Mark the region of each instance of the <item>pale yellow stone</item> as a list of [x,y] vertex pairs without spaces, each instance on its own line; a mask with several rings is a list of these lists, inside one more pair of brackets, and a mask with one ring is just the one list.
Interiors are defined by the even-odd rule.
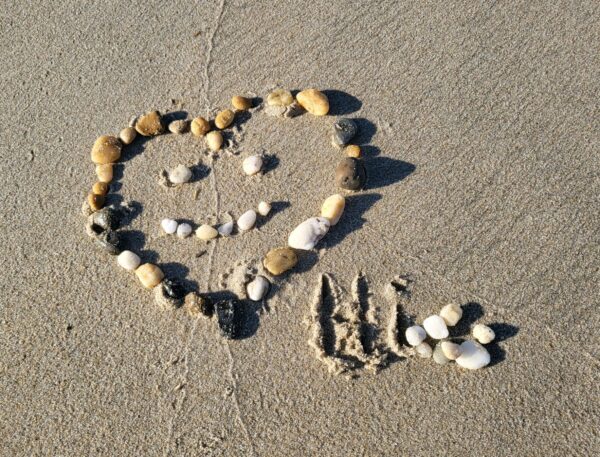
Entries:
[[441,349],[445,357],[450,360],[455,360],[461,355],[462,351],[460,345],[456,343],[449,341],[443,341],[439,344],[441,344]]
[[307,89],[298,93],[296,97],[298,102],[305,110],[314,115],[319,116],[326,115],[329,111],[329,103],[325,94],[315,89]]
[[193,135],[198,137],[206,135],[210,130],[210,123],[204,117],[198,117],[192,120],[190,128]]
[[91,154],[91,160],[96,164],[101,164],[114,163],[120,158],[122,145],[119,139],[113,136],[103,135],[96,140],[93,146]]
[[344,148],[344,150],[345,154],[349,157],[358,158],[360,158],[362,155],[360,146],[356,145],[349,145]]
[[92,192],[97,195],[106,195],[108,192],[108,184],[104,182],[96,182],[92,187]]
[[224,129],[230,126],[234,119],[235,115],[233,111],[229,109],[225,109],[227,110],[220,111],[215,118],[215,126],[219,129]]
[[237,110],[244,111],[250,109],[252,105],[252,103],[251,99],[241,96],[234,96],[232,99],[232,106]]
[[113,180],[113,167],[112,162],[108,164],[100,164],[96,166],[96,174],[100,182],[109,183]]
[[455,304],[448,304],[442,308],[439,314],[445,322],[447,326],[455,326],[461,318],[463,313],[462,309],[459,305]]
[[488,344],[492,342],[495,338],[495,332],[489,327],[483,324],[476,324],[473,328],[472,333],[473,337],[481,344]]
[[267,95],[267,106],[286,106],[290,105],[294,102],[294,98],[291,92],[285,89],[276,89]]
[[213,227],[207,224],[203,224],[195,232],[197,237],[202,240],[207,241],[216,238],[218,235],[218,231]]
[[223,143],[223,138],[221,132],[217,131],[212,131],[205,135],[207,146],[213,151],[218,151],[221,147]]
[[164,278],[164,274],[161,269],[157,266],[151,263],[147,263],[138,267],[135,271],[136,275],[142,284],[146,288],[151,289],[158,285],[162,280]]
[[324,202],[321,209],[321,217],[327,218],[332,226],[337,224],[343,213],[345,206],[345,199],[342,195],[338,194],[334,194],[327,198]]
[[119,134],[119,138],[123,144],[128,145],[132,143],[135,139],[137,135],[137,134],[136,130],[132,127],[128,127],[123,129],[122,129],[120,133]]

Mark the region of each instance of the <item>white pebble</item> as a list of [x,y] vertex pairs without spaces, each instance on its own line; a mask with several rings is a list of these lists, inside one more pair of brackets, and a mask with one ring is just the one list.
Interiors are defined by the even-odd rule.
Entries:
[[419,357],[424,358],[429,358],[432,356],[432,352],[433,352],[431,347],[428,343],[424,342],[423,342],[416,346],[415,349],[416,353]]
[[409,345],[413,346],[417,346],[427,337],[425,330],[421,326],[415,325],[406,329],[405,334],[406,339]]
[[313,249],[316,244],[326,235],[330,227],[330,223],[328,219],[323,217],[313,217],[306,220],[296,227],[291,233],[288,238],[288,245],[291,247],[296,249],[307,250]]
[[267,203],[269,202],[261,201],[258,205],[258,213],[262,216],[267,216],[269,213],[271,209],[271,204]]
[[461,355],[456,359],[456,363],[462,367],[473,370],[484,367],[490,363],[490,354],[482,345],[474,341],[465,341],[460,345],[461,349]]
[[127,250],[121,252],[117,257],[117,261],[120,266],[125,269],[129,271],[133,271],[137,269],[141,262],[141,260],[139,256],[131,251]]
[[487,344],[492,342],[495,338],[495,334],[493,330],[489,327],[483,324],[476,324],[472,330],[472,334],[474,338],[482,344]]
[[252,156],[248,157],[244,160],[242,165],[244,173],[250,176],[258,173],[261,171],[263,164],[263,160],[261,156],[257,155]]
[[238,218],[237,223],[238,227],[243,231],[247,231],[254,227],[256,221],[257,215],[254,210],[248,210]]
[[456,360],[461,354],[461,348],[459,344],[449,341],[443,341],[439,344],[441,344],[441,349],[446,357],[450,360]]
[[188,182],[192,177],[192,172],[187,166],[180,164],[174,169],[169,172],[169,180],[174,184],[182,184]]
[[260,301],[267,294],[270,284],[268,280],[264,277],[259,275],[252,281],[247,285],[247,294],[249,299],[255,301]]
[[186,223],[181,223],[177,228],[177,236],[180,238],[187,238],[192,232],[192,227],[190,224]]
[[176,232],[177,230],[178,224],[175,220],[167,218],[166,218],[161,221],[161,226],[164,232],[168,234],[172,234]]
[[226,237],[230,235],[231,235],[234,225],[235,224],[231,221],[223,224],[218,227],[218,233],[222,236]]
[[433,315],[426,318],[423,323],[423,327],[429,336],[435,339],[442,339],[447,338],[449,334],[448,330],[444,321],[439,315]]
[[455,326],[461,318],[463,313],[462,309],[459,305],[455,304],[448,304],[442,308],[439,314],[444,320],[447,326]]

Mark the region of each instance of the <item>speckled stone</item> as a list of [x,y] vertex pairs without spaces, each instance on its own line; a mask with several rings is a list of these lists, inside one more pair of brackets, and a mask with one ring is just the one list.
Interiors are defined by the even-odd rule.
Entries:
[[191,317],[195,317],[202,316],[207,318],[211,317],[214,313],[214,305],[210,299],[201,295],[196,292],[190,292],[185,296],[184,301],[184,306],[187,312]]
[[336,168],[335,173],[335,182],[340,188],[354,191],[362,189],[365,187],[367,179],[367,173],[363,162],[359,159],[347,157],[340,162]]
[[215,305],[215,311],[217,316],[217,320],[221,333],[225,338],[234,339],[240,335],[242,328],[242,303],[235,299],[218,301]]
[[152,111],[143,115],[138,118],[135,124],[135,129],[140,135],[147,136],[156,136],[161,134],[165,131],[161,116],[158,111]]
[[120,247],[120,238],[117,232],[110,230],[105,230],[98,234],[94,238],[95,242],[106,252],[112,255],[117,255],[121,252]]
[[333,127],[333,131],[331,139],[333,145],[340,148],[344,146],[352,140],[356,134],[358,129],[356,124],[353,120],[346,118],[340,118],[334,123]]

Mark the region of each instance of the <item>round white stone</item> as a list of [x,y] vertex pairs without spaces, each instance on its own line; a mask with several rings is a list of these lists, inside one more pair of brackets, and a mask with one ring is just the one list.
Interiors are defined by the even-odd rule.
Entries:
[[415,348],[416,353],[419,357],[424,358],[430,358],[432,355],[432,349],[428,343],[424,342],[423,342],[418,345]]
[[192,172],[187,166],[180,164],[174,169],[169,172],[169,180],[174,184],[182,184],[190,181],[192,176]]
[[254,280],[247,284],[247,294],[249,299],[254,301],[258,301],[262,300],[267,293],[270,285],[269,281],[265,277],[258,275]]
[[180,238],[187,238],[191,234],[193,229],[191,225],[187,223],[181,223],[177,228],[177,236]]
[[262,216],[267,216],[269,213],[271,209],[271,205],[268,202],[262,201],[258,204],[258,213]]
[[422,342],[423,342],[427,335],[424,329],[421,326],[415,325],[406,329],[405,334],[406,339],[409,345],[414,346],[418,346]]
[[249,230],[253,228],[255,224],[257,216],[256,212],[253,210],[248,210],[238,218],[237,223],[238,227],[243,231]]
[[455,326],[461,318],[463,313],[462,309],[459,305],[455,304],[448,304],[442,308],[439,314],[444,320],[447,326]]
[[288,238],[288,245],[291,247],[296,249],[307,250],[313,249],[318,242],[326,235],[330,227],[330,223],[328,219],[323,217],[312,217],[303,222],[292,231]]
[[490,360],[490,354],[482,345],[474,341],[465,341],[460,345],[461,349],[461,355],[456,359],[456,363],[462,367],[473,370],[482,368],[489,364]]
[[131,251],[127,250],[121,252],[117,257],[117,261],[120,266],[125,269],[129,271],[133,271],[137,269],[141,262],[141,260],[139,256]]
[[250,176],[258,173],[261,171],[263,164],[263,160],[261,156],[257,155],[253,155],[246,158],[243,162],[242,167],[245,174]]
[[441,349],[446,357],[450,360],[456,360],[461,354],[461,348],[459,344],[449,341],[443,341],[439,344],[441,345]]
[[472,335],[479,343],[483,344],[487,344],[492,342],[495,338],[495,334],[493,330],[489,327],[483,324],[476,324],[472,330]]
[[175,220],[167,218],[166,218],[161,221],[161,226],[163,231],[168,234],[172,234],[176,232],[177,230],[178,224]]
[[232,221],[224,223],[217,228],[218,232],[221,236],[227,237],[227,236],[231,235],[234,225],[233,221]]
[[449,333],[447,327],[443,318],[437,315],[433,315],[426,318],[423,323],[423,327],[429,336],[435,339],[443,339],[448,337]]

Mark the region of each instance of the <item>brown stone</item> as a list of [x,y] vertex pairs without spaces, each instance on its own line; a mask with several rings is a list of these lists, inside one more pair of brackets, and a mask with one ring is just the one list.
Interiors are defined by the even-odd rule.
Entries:
[[191,131],[193,135],[198,137],[206,135],[210,130],[210,124],[205,118],[201,117],[196,117],[198,118],[193,119],[191,123]]
[[335,177],[336,184],[343,189],[356,191],[362,189],[366,184],[367,176],[365,167],[361,159],[351,158],[353,157],[346,157],[336,166]]
[[298,261],[297,255],[293,249],[288,247],[280,248],[273,249],[267,253],[263,261],[264,267],[274,276],[280,275],[294,267]]
[[96,182],[92,187],[92,192],[97,195],[106,195],[108,192],[109,187],[107,183],[103,182]]
[[237,110],[244,111],[249,109],[252,107],[252,103],[251,99],[241,96],[234,96],[232,99],[232,106]]
[[220,111],[215,118],[215,126],[219,129],[224,129],[230,126],[234,119],[235,115],[233,111],[229,109],[225,109],[227,110]]
[[104,195],[100,195],[92,193],[90,193],[87,199],[89,207],[94,211],[96,211],[100,210],[103,206],[105,202],[105,198]]
[[135,130],[140,134],[144,136],[154,136],[162,134],[165,130],[162,121],[160,113],[157,111],[152,111],[145,114],[138,118],[135,124]]
[[91,154],[91,160],[96,164],[107,164],[116,162],[120,158],[122,145],[119,139],[113,136],[103,135],[96,140],[93,146]]

